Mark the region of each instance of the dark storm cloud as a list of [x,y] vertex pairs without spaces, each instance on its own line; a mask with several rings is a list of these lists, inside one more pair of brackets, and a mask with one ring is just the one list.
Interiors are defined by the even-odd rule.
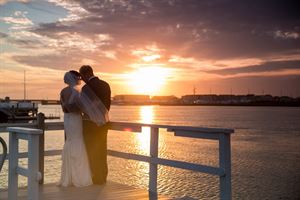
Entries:
[[23,48],[21,47],[28,48],[36,49],[46,46],[38,40],[21,39],[10,39],[12,38],[8,39],[8,42],[11,44],[16,44],[17,46]]
[[18,62],[29,65],[33,67],[45,67],[55,69],[64,69],[69,67],[76,63],[77,60],[77,62],[81,61],[77,59],[72,62],[68,61],[67,56],[65,55],[43,55],[39,56],[15,56],[12,58]]
[[56,22],[52,23],[42,23],[36,28],[34,28],[33,32],[36,32],[41,35],[53,37],[51,38],[57,38],[57,37],[56,33],[65,32],[72,32],[76,30],[75,27],[71,27],[66,25],[64,25],[60,22]]
[[279,61],[267,62],[259,65],[255,65],[243,67],[230,68],[228,69],[215,70],[205,71],[208,73],[223,75],[233,75],[243,73],[265,72],[272,71],[277,71],[291,69],[300,69],[300,60],[295,60],[291,61]]
[[[169,54],[175,53],[179,53],[183,56],[187,56],[202,59],[218,59],[244,57],[262,57],[280,53],[281,54],[294,54],[299,50],[300,42],[300,15],[298,11],[299,6],[297,1],[288,0],[268,1],[241,1],[219,0],[204,1],[194,0],[150,0],[136,1],[138,0],[92,1],[78,0],[81,6],[90,13],[90,15],[75,22],[71,25],[64,25],[61,23],[42,24],[34,32],[54,37],[58,37],[55,34],[63,31],[80,33],[88,37],[93,34],[106,33],[111,35],[115,40],[111,45],[122,44],[126,46],[141,46],[148,43],[155,42],[161,47],[167,49]],[[280,31],[282,37],[276,36],[276,32]],[[294,37],[288,37],[289,34],[294,34]]]
[[[142,1],[136,0],[93,1],[77,0],[81,7],[90,13],[79,20],[68,22],[43,23],[31,29],[34,33],[56,39],[59,45],[67,35],[77,34],[90,39],[94,41],[98,34],[107,34],[112,38],[105,46],[100,46],[93,52],[85,52],[79,47],[66,47],[47,46],[47,42],[41,43],[32,39],[7,39],[12,43],[24,48],[48,48],[56,51],[56,55],[26,55],[13,57],[17,62],[27,64],[31,66],[59,69],[64,69],[74,66],[79,66],[83,59],[91,60],[99,66],[99,71],[120,73],[130,69],[130,64],[141,62],[137,56],[132,55],[132,50],[143,49],[147,45],[155,44],[159,49],[163,49],[159,62],[166,63],[166,66],[177,68],[181,63],[167,63],[173,55],[185,58],[194,58],[195,62],[204,60],[216,61],[226,59],[238,59],[257,58],[263,60],[272,57],[288,55],[299,55],[300,49],[300,19],[297,1],[250,1],[210,0],[206,1],[196,0],[146,0]],[[230,75],[244,73],[275,71],[287,69],[299,69],[299,57],[298,61],[266,62],[260,65],[251,65],[244,67],[228,66],[228,69],[206,71],[207,73],[223,75]],[[116,59],[103,56],[102,51],[113,51]],[[191,72],[195,70],[190,62],[180,68]],[[8,35],[0,32],[0,39]]]
[[[102,56],[98,55],[97,53],[93,54],[81,52],[71,51],[66,51],[60,54],[35,55],[13,56],[13,59],[18,62],[29,65],[33,67],[42,67],[62,70],[74,68],[75,69],[79,68],[83,64],[87,64],[92,65],[94,69],[103,72],[108,72],[112,73],[119,72],[119,67],[121,64],[123,70],[130,69],[126,67],[123,62],[122,64],[122,60],[117,60],[113,62],[112,60]],[[83,59],[87,60],[86,63],[82,63]],[[88,62],[90,59],[91,63]]]

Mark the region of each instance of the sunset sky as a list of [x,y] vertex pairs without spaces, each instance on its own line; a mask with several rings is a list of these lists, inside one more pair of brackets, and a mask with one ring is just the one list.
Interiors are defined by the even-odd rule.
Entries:
[[110,83],[113,95],[126,94],[175,95],[179,97],[185,94],[192,94],[195,86],[196,93],[203,94],[215,93],[220,94],[245,94],[249,93],[262,94],[300,96],[300,13],[297,1],[281,0],[272,1],[250,0],[237,1],[223,0],[101,0],[47,0],[26,0],[14,1],[0,0],[0,97],[23,98],[23,77],[26,70],[27,90],[27,98],[58,99],[60,90],[64,87],[63,78],[65,72],[72,69],[78,70],[81,65],[88,64],[94,68],[96,75]]

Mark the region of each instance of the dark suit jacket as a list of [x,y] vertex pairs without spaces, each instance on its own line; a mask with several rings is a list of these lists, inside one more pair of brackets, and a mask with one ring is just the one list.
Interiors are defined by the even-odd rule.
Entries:
[[[92,179],[94,184],[102,184],[106,182],[108,172],[107,159],[107,134],[108,130],[107,126],[98,126],[93,122],[89,120],[83,120],[83,134],[89,159],[92,175]],[[96,77],[90,79],[82,89],[82,92],[88,94],[91,89],[94,93],[102,102],[109,111],[111,103],[111,92],[110,87],[108,83]]]
[[110,87],[108,83],[102,80],[97,77],[93,77],[95,78],[90,79],[82,89],[82,92],[84,92],[88,89],[85,87],[89,86],[96,95],[102,102],[108,110],[110,110],[111,100],[111,91]]

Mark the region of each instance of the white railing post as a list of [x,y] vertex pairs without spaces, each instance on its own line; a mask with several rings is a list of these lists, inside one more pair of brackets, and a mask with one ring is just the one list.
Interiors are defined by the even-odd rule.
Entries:
[[220,138],[219,139],[219,162],[220,168],[224,170],[224,175],[222,176],[220,176],[220,199],[223,200],[231,200],[231,151],[230,138],[230,134],[226,134],[222,133],[224,134],[219,134]]
[[[157,158],[158,156],[158,141],[159,129],[157,128],[151,127],[150,138],[150,157],[153,158]],[[153,163],[150,162],[149,173],[149,191],[156,193],[157,193],[157,175],[158,171],[157,164]]]
[[[28,178],[27,191],[28,192],[27,199],[30,200],[39,200],[39,181],[41,178],[41,174],[39,171],[39,137],[44,131],[39,129],[34,129],[14,127],[8,127],[7,129],[10,134],[9,139],[9,174],[8,197],[9,200],[17,200],[18,184],[18,174],[22,175]],[[18,149],[19,139],[28,140],[28,168],[26,169],[18,165]]]
[[34,199],[38,200],[39,198],[39,181],[41,177],[39,175],[39,135],[29,135],[28,148],[28,167],[29,171],[28,176],[28,197],[30,197],[30,199]]
[[8,199],[11,200],[17,200],[18,181],[17,167],[18,165],[18,140],[15,132],[10,132],[9,137],[9,163],[8,186],[9,184],[8,191]]

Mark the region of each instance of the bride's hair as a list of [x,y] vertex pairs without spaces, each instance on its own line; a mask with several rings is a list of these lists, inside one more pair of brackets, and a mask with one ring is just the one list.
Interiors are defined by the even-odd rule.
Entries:
[[64,78],[64,82],[69,85],[73,86],[78,84],[78,81],[82,79],[81,78],[80,73],[74,70],[72,70],[70,71],[65,73]]

